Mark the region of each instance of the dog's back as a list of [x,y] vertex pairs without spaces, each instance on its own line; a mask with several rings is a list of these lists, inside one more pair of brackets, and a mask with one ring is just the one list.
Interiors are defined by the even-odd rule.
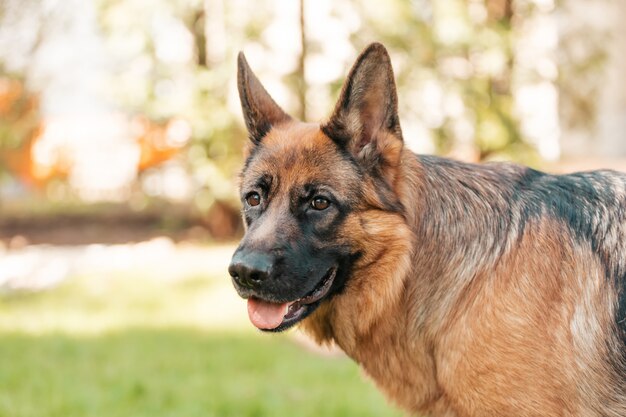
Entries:
[[[522,237],[527,226],[555,222],[554,226],[570,235],[569,240],[558,242],[566,246],[575,242],[588,247],[591,256],[600,260],[603,266],[605,278],[613,287],[616,293],[615,322],[622,340],[626,345],[626,174],[614,171],[599,171],[581,172],[565,175],[551,175],[526,167],[508,163],[468,164],[432,156],[416,156],[424,170],[425,188],[431,189],[424,194],[433,198],[426,206],[437,207],[437,201],[448,203],[447,207],[439,207],[444,213],[458,209],[459,218],[467,215],[468,221],[454,222],[445,224],[447,238],[455,224],[476,226],[475,237],[479,240],[488,236],[498,248],[494,252],[501,253]],[[472,240],[465,227],[458,235],[458,240]],[[478,219],[485,220],[482,225]],[[549,237],[556,238],[558,234]]]
[[[625,321],[626,297],[626,175],[607,171],[554,176],[511,164],[471,165],[434,157],[417,157],[416,172],[411,174],[421,200],[415,221],[416,243],[410,289],[415,295],[413,316],[431,336],[437,365],[436,378],[443,383],[444,396],[431,406],[464,410],[469,415],[545,415],[626,416],[626,325]],[[436,277],[436,282],[424,281],[425,276]]]

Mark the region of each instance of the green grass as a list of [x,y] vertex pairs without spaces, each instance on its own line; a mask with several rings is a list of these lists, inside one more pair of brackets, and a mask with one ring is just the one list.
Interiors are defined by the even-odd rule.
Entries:
[[269,335],[250,330],[251,325],[218,315],[239,308],[220,306],[213,309],[205,306],[223,299],[224,281],[215,277],[194,277],[172,281],[130,277],[121,275],[110,277],[77,277],[51,291],[0,298],[0,417],[174,417],[349,416],[402,416],[392,409],[352,361],[344,357],[321,356],[302,348],[288,335]]
[[70,336],[57,334],[33,336],[11,333],[3,334],[0,351],[0,415],[15,417],[130,416],[134,417],[175,416],[187,417],[272,416],[400,416],[386,406],[380,394],[362,378],[356,366],[344,358],[321,357],[302,350],[283,337],[210,333],[189,329],[134,329],[93,337]]

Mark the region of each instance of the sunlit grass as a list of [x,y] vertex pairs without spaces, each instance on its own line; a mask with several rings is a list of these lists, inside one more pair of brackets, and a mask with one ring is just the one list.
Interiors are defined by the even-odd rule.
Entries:
[[361,374],[357,366],[347,358],[320,356],[297,346],[288,335],[265,335],[252,330],[245,317],[245,308],[223,276],[192,276],[176,280],[154,279],[119,273],[112,276],[77,276],[49,291],[33,294],[17,294],[0,296],[0,417],[63,417],[172,416],[176,417],[281,416],[401,416],[386,404],[380,393]]
[[373,386],[363,381],[356,366],[344,358],[320,357],[300,349],[284,337],[211,333],[179,329],[135,329],[92,337],[69,336],[56,334],[33,336],[11,333],[3,334],[0,350],[0,415],[14,417],[131,416],[135,417],[174,416],[188,417],[197,416],[396,416],[400,414],[391,412]]

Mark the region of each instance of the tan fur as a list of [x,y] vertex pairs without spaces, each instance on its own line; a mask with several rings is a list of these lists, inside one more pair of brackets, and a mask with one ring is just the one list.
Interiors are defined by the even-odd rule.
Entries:
[[[336,343],[365,370],[387,397],[411,414],[444,417],[533,416],[626,417],[626,368],[623,342],[615,322],[619,291],[609,275],[624,275],[626,216],[622,210],[610,217],[586,213],[592,232],[576,230],[577,213],[549,211],[562,202],[545,195],[555,189],[545,186],[529,197],[544,200],[512,202],[537,173],[510,164],[493,165],[488,169],[440,160],[434,162],[418,157],[404,147],[396,113],[397,102],[389,58],[383,46],[371,45],[356,61],[329,122],[320,125],[296,122],[278,108],[240,58],[240,89],[243,93],[242,104],[248,125],[266,135],[261,140],[251,136],[250,157],[245,175],[253,179],[269,171],[278,179],[268,194],[267,221],[247,233],[247,242],[273,240],[273,230],[290,222],[289,191],[311,183],[332,184],[334,193],[353,205],[332,236],[336,243],[358,254],[343,289],[324,302],[300,326],[319,343]],[[584,180],[597,194],[610,193],[624,199],[626,180],[606,174]]]
[[[528,228],[521,240],[510,248],[496,264],[486,263],[471,272],[472,278],[466,285],[434,271],[410,269],[422,255],[411,255],[414,248],[405,245],[410,240],[410,226],[375,213],[366,213],[346,224],[355,241],[367,242],[365,259],[376,259],[374,263],[365,261],[348,284],[348,289],[303,323],[303,329],[320,342],[334,341],[356,360],[392,400],[411,412],[455,416],[585,416],[603,415],[603,400],[585,395],[610,382],[611,371],[603,366],[606,332],[611,327],[611,293],[597,260],[589,256],[590,249],[572,238],[563,226],[548,219]],[[418,183],[414,175],[403,173],[397,176]],[[403,203],[409,206],[417,204],[409,193]],[[451,299],[445,303],[438,302],[441,293]],[[412,189],[407,184],[398,183],[398,190]],[[358,227],[359,223],[374,227]]]

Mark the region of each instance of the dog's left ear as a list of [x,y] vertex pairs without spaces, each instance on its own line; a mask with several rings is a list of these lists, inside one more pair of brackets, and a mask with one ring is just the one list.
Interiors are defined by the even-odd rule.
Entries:
[[339,100],[329,121],[322,126],[324,133],[355,156],[357,160],[367,165],[380,164],[395,166],[399,161],[400,151],[402,147],[402,135],[397,110],[397,96],[392,67],[388,52],[381,43],[373,43],[363,51],[352,68],[343,86]]
[[291,119],[291,117],[282,110],[271,97],[250,68],[243,53],[241,51],[238,56],[238,74],[237,78],[239,94],[243,113],[246,126],[249,133],[249,137],[253,145],[258,145],[273,126]]

